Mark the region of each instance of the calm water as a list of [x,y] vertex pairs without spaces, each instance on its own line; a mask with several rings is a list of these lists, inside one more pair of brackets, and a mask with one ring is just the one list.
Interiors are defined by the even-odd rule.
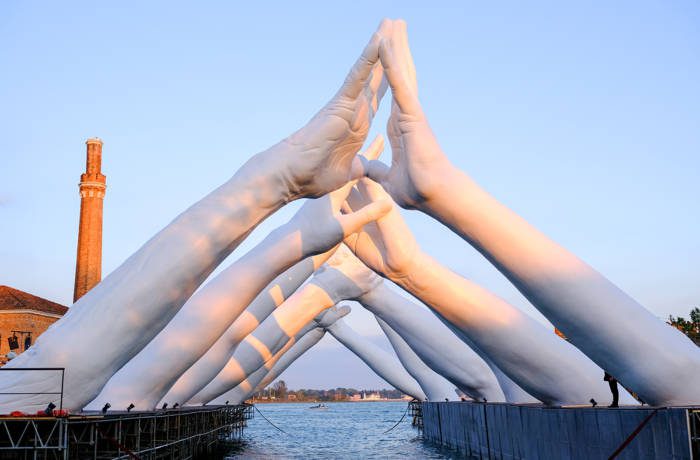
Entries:
[[443,459],[456,458],[457,454],[423,442],[418,431],[411,426],[411,418],[408,413],[402,423],[390,432],[383,434],[399,420],[405,411],[407,404],[403,402],[366,402],[362,403],[326,403],[328,410],[310,410],[311,403],[259,404],[258,409],[271,421],[289,434],[280,433],[257,412],[244,431],[242,446],[232,451],[226,458],[230,459],[263,458],[354,458],[410,458]]

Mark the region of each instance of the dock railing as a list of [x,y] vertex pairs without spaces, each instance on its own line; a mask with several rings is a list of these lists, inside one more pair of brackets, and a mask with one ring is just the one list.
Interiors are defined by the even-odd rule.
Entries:
[[[23,392],[19,391],[13,392],[0,392],[0,396],[5,395],[59,395],[59,404],[58,408],[61,412],[63,408],[64,382],[65,380],[65,368],[61,367],[26,367],[22,368],[4,367],[0,367],[0,371],[5,372],[61,372],[60,386],[60,390],[56,392]],[[52,413],[47,413],[47,415],[52,415]],[[53,403],[53,401],[49,401],[49,403]]]

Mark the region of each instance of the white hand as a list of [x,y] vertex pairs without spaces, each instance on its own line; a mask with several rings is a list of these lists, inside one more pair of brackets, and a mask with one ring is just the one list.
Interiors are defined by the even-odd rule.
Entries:
[[389,23],[382,31],[382,39],[379,50],[380,59],[392,91],[392,110],[387,126],[387,131],[392,148],[392,163],[390,168],[380,161],[371,161],[368,166],[368,176],[380,183],[400,206],[407,208],[420,208],[423,203],[430,200],[435,194],[445,173],[450,169],[451,165],[439,146],[419,102],[415,68],[408,43],[405,21],[397,20]]
[[383,281],[380,277],[362,263],[345,245],[341,245],[333,256],[315,273],[310,282],[322,288],[335,303],[344,300],[357,299],[376,288]]
[[347,315],[351,312],[351,307],[347,305],[340,306],[336,305],[326,310],[325,310],[314,319],[315,323],[320,327],[327,328],[341,318]]
[[345,243],[360,259],[369,268],[394,281],[407,278],[411,273],[423,254],[409,228],[401,216],[399,211],[386,192],[381,186],[366,177],[359,182],[357,188],[352,190],[343,209],[348,212],[361,208],[371,202],[391,202],[391,209],[379,219],[366,225],[359,231],[345,239]]
[[373,116],[386,89],[382,66],[378,63],[380,42],[391,22],[385,19],[381,24],[350,71],[343,85],[333,98],[310,120],[308,124],[281,142],[296,153],[285,158],[285,167],[279,178],[288,186],[290,200],[303,196],[320,196],[336,189],[350,180],[360,177],[365,171],[356,155],[366,139]]
[[[298,239],[303,256],[321,253],[327,251],[342,241],[346,237],[359,229],[365,224],[374,220],[383,215],[391,209],[390,201],[378,199],[353,212],[343,214],[340,210],[355,182],[353,181],[346,184],[342,187],[319,198],[307,200],[302,207],[292,218],[287,225],[293,229],[295,234]],[[379,136],[370,146],[365,154],[367,158],[376,158],[383,147],[383,139]]]

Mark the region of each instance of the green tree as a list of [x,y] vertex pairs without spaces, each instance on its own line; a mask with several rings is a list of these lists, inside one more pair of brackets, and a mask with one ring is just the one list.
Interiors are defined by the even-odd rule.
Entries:
[[698,345],[700,346],[700,308],[696,307],[690,311],[690,320],[687,320],[683,317],[677,317],[669,316],[668,324],[669,324],[682,332],[686,335]]
[[279,399],[286,399],[288,389],[285,381],[283,380],[278,380],[273,386],[276,396]]

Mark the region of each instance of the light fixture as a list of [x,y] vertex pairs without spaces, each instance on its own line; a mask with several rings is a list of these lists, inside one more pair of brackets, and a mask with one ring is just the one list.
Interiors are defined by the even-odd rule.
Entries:
[[53,414],[53,410],[55,409],[56,405],[52,402],[50,402],[47,406],[43,413],[48,416],[54,415]]
[[111,406],[111,404],[107,402],[103,407],[101,411],[103,413],[101,414],[106,414],[108,410]]
[[136,406],[132,403],[127,407],[126,411],[127,409],[127,412],[129,412]]
[[163,404],[161,409],[164,410],[167,408],[168,404],[169,403],[165,403]]
[[598,403],[597,402],[595,399],[591,398],[589,402],[592,404],[592,407],[596,407]]
[[175,403],[173,406],[173,409],[175,409],[179,407],[179,403]]

